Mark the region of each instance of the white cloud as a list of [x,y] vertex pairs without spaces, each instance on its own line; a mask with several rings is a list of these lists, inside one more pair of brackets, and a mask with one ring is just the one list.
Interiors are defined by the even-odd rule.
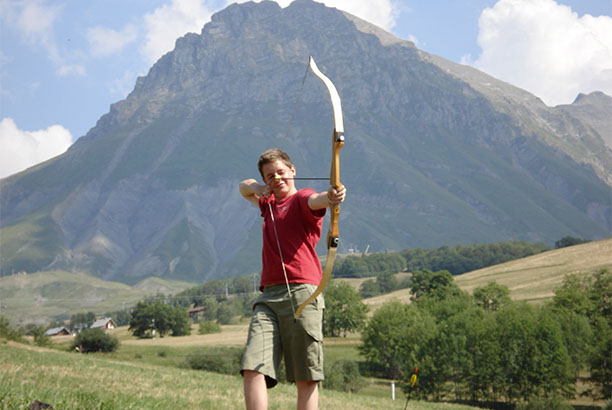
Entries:
[[122,76],[111,79],[107,84],[107,87],[111,95],[120,98],[124,98],[133,90],[137,74],[131,71],[125,71]]
[[157,61],[161,56],[174,48],[176,39],[182,36],[188,32],[194,32],[199,33],[206,22],[208,22],[212,13],[203,3],[201,0],[171,0],[170,5],[164,5],[153,12],[144,16],[144,26],[146,34],[146,40],[143,49],[143,53],[150,63]]
[[421,48],[422,48],[422,46],[419,41],[417,37],[416,36],[411,34],[411,35],[408,36],[408,40],[414,43],[416,47]]
[[370,0],[366,1],[344,0],[326,0],[321,2],[330,7],[334,7],[350,13],[360,18],[376,25],[388,31],[389,31],[395,26],[397,15],[397,8],[394,1],[388,0]]
[[102,57],[106,57],[122,51],[124,47],[138,39],[138,31],[137,27],[131,24],[128,24],[120,31],[98,26],[88,29],[87,36],[91,49],[91,53],[95,56]]
[[54,64],[56,68],[56,73],[61,76],[70,75],[76,75],[81,76],[85,75],[85,69],[82,65],[78,64],[69,63],[59,50],[55,40],[54,31],[57,21],[63,11],[63,6],[55,4],[49,4],[44,0],[23,0],[25,1],[14,2],[4,1],[0,3],[0,23],[17,31],[22,38],[26,43],[35,47],[39,47],[45,51],[48,57]]
[[[389,31],[395,26],[399,11],[399,2],[392,0],[314,0],[324,4],[328,7],[338,8]],[[282,8],[286,7],[294,1],[292,0],[275,0]],[[252,0],[227,0],[227,4],[236,2],[241,3]]]
[[478,42],[483,52],[472,65],[498,78],[532,92],[549,105],[571,103],[580,92],[586,93],[597,90],[612,96],[612,18],[605,16],[594,17],[589,15],[580,17],[567,6],[559,5],[553,0],[500,0],[491,8],[484,9],[480,17]]
[[0,179],[24,170],[29,167],[58,155],[66,151],[72,143],[72,137],[70,132],[60,125],[54,125],[49,127],[45,130],[33,131],[23,131],[18,129],[13,119],[9,118],[4,118],[0,123]]
[[33,37],[44,36],[52,27],[61,10],[61,6],[49,6],[44,3],[44,1],[28,0],[23,3],[23,7],[21,10],[17,19],[17,24],[24,34]]

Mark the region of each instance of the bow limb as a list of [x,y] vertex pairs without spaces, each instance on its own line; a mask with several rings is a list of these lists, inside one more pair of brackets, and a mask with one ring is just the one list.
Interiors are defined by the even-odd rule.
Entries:
[[[340,179],[340,160],[339,156],[340,150],[344,144],[344,134],[341,101],[337,91],[334,85],[328,77],[321,73],[312,57],[310,57],[309,67],[312,71],[326,86],[330,95],[334,117],[334,129],[332,135],[332,159],[330,175],[330,185],[338,190],[342,185]],[[330,279],[339,241],[339,235],[338,222],[340,214],[340,205],[332,205],[330,208],[330,221],[329,230],[327,236],[327,245],[328,253],[321,280],[318,286],[310,297],[300,305],[294,315],[297,320],[306,306],[322,293]]]

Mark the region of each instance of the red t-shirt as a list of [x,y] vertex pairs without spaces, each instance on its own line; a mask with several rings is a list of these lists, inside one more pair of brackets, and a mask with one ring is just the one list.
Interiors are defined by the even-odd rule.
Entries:
[[277,203],[273,196],[266,198],[260,198],[259,203],[263,220],[262,274],[260,287],[278,284],[286,284],[274,227],[270,214],[270,204],[273,212],[276,228],[289,283],[304,283],[318,285],[322,275],[322,269],[315,248],[321,235],[323,220],[326,210],[325,208],[314,211],[308,207],[308,198],[316,192],[311,189],[303,189]]

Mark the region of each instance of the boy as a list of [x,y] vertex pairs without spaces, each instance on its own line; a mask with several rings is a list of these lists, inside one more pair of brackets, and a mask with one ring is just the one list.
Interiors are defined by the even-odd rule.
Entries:
[[344,201],[347,192],[343,186],[319,193],[309,189],[297,190],[294,183],[296,169],[286,153],[278,149],[269,149],[261,155],[258,162],[258,168],[264,182],[263,186],[253,179],[243,180],[239,185],[240,193],[250,202],[259,207],[264,220],[263,227],[262,272],[260,287],[262,293],[255,302],[246,348],[241,365],[244,382],[246,409],[266,409],[268,404],[267,389],[276,386],[281,356],[285,359],[287,379],[296,383],[298,394],[298,410],[316,409],[318,405],[318,381],[323,380],[322,319],[324,304],[322,294],[306,307],[298,320],[294,319],[294,310],[312,294],[321,280],[321,266],[315,251],[320,235],[326,208]]

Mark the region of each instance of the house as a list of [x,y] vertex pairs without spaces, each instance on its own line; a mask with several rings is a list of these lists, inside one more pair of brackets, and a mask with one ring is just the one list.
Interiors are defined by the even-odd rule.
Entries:
[[52,336],[56,336],[69,335],[71,334],[69,330],[65,327],[61,326],[63,327],[59,327],[48,329],[45,333],[45,335]]
[[99,319],[94,322],[91,327],[91,329],[93,329],[100,328],[104,330],[109,329],[113,329],[117,327],[113,320],[110,318],[102,318],[104,319]]
[[192,318],[203,315],[205,311],[205,307],[201,306],[202,307],[197,307],[190,309],[189,308],[188,314],[189,312],[189,317]]

